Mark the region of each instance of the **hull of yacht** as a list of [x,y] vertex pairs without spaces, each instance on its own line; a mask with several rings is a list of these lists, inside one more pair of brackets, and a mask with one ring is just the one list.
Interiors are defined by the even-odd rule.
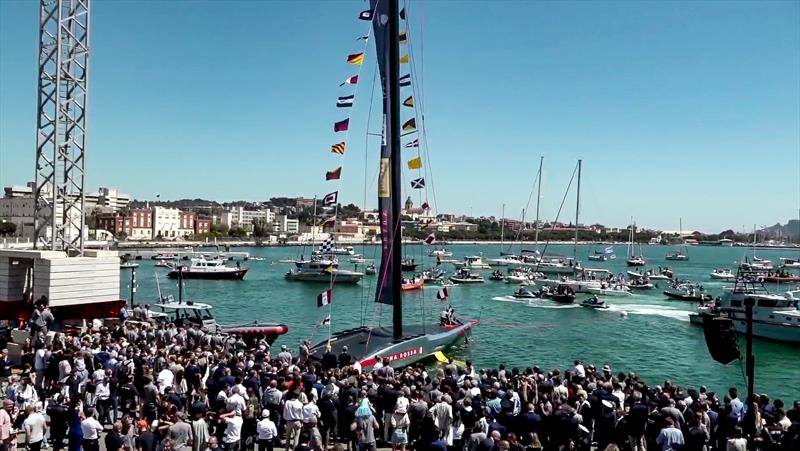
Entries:
[[175,269],[166,274],[169,278],[176,279],[180,278],[187,279],[222,280],[239,280],[243,279],[249,268],[230,268],[227,270],[216,270],[208,271],[196,270],[189,268],[184,268],[181,275],[179,270]]
[[[761,320],[753,319],[753,335],[757,337],[786,342],[796,343],[800,343],[800,322],[796,316],[787,321],[779,323],[775,322],[771,323]],[[743,313],[738,313],[734,315],[732,324],[735,331],[740,334],[746,334],[746,320]],[[689,313],[690,322],[694,324],[703,325],[703,315],[710,315],[706,313]],[[775,317],[779,315],[777,311]]]
[[327,273],[319,272],[291,271],[285,274],[286,280],[307,282],[334,283],[358,283],[364,275],[364,273],[345,271],[335,271],[333,275]]
[[348,346],[348,351],[360,364],[363,371],[370,371],[377,362],[378,357],[386,358],[391,366],[398,367],[410,365],[428,357],[434,352],[441,351],[454,344],[460,339],[465,339],[478,322],[475,320],[449,327],[443,327],[439,325],[411,325],[404,327],[405,336],[399,339],[394,339],[391,328],[371,328],[363,327],[346,330],[332,334],[329,340],[325,340],[311,348],[311,356],[316,359],[320,359],[329,345],[334,354],[339,355],[344,346]]

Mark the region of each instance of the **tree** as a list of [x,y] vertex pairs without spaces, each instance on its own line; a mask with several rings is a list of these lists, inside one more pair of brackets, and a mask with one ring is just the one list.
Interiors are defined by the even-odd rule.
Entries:
[[358,217],[361,211],[359,207],[354,204],[350,203],[350,204],[339,207],[339,214],[341,218],[353,218]]
[[218,223],[212,223],[210,226],[210,236],[222,236],[228,234],[229,228],[226,224]]
[[272,230],[271,224],[264,218],[256,218],[252,220],[253,228],[253,236],[258,237],[265,237],[269,235]]
[[4,221],[0,221],[0,236],[9,236],[13,235],[16,231],[17,227],[15,223]]
[[228,234],[229,236],[242,238],[247,236],[247,231],[244,229],[240,227],[234,227],[229,229]]

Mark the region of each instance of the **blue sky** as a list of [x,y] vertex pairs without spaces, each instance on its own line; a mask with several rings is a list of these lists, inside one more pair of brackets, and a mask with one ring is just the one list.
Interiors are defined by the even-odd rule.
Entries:
[[[546,156],[541,216],[554,218],[577,158],[583,158],[582,220],[624,225],[632,215],[643,225],[677,230],[679,216],[687,228],[714,231],[780,222],[797,216],[800,205],[800,8],[797,2],[597,2],[428,1],[410,6],[414,60],[423,84],[427,133],[437,210],[498,216],[503,202],[508,216],[518,216],[529,195],[540,155]],[[375,59],[371,45],[354,106],[348,153],[342,161],[327,150],[337,140],[331,125],[349,112],[334,108],[336,97],[353,92],[337,85],[354,71],[343,59],[360,48],[356,38],[365,34],[368,24],[355,18],[366,4],[356,1],[93,2],[88,187],[114,186],[137,197],[239,199],[259,200],[281,195],[321,195],[338,188],[336,183],[323,181],[324,172],[344,163],[339,199],[362,204],[365,195],[364,170],[366,121]],[[36,2],[0,0],[0,185],[20,184],[33,177],[38,13]],[[372,137],[367,151],[368,179],[374,179],[377,140]],[[373,181],[366,188],[367,206],[375,206]],[[574,216],[573,194],[561,218]],[[374,119],[370,131],[381,130]]]

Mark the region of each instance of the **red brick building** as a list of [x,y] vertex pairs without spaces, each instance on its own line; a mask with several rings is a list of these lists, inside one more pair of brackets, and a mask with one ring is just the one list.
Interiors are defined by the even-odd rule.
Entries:
[[210,229],[212,221],[210,218],[204,218],[196,217],[194,223],[194,234],[197,235],[206,234],[210,233]]
[[123,233],[130,239],[137,240],[145,240],[152,239],[153,215],[152,209],[130,209],[127,214],[113,213],[101,214],[98,218],[98,222],[97,227],[116,235]]
[[193,212],[189,212],[181,211],[179,214],[179,220],[178,235],[182,237],[187,237],[194,234],[195,230],[196,214]]

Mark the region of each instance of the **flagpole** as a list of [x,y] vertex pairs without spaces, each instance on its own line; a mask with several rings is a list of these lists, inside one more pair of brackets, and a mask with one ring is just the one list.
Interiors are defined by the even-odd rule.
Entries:
[[312,231],[312,241],[311,239],[312,249],[315,244],[315,232],[317,224],[316,223],[316,217],[317,201],[317,197],[315,194],[313,204],[313,210]]

